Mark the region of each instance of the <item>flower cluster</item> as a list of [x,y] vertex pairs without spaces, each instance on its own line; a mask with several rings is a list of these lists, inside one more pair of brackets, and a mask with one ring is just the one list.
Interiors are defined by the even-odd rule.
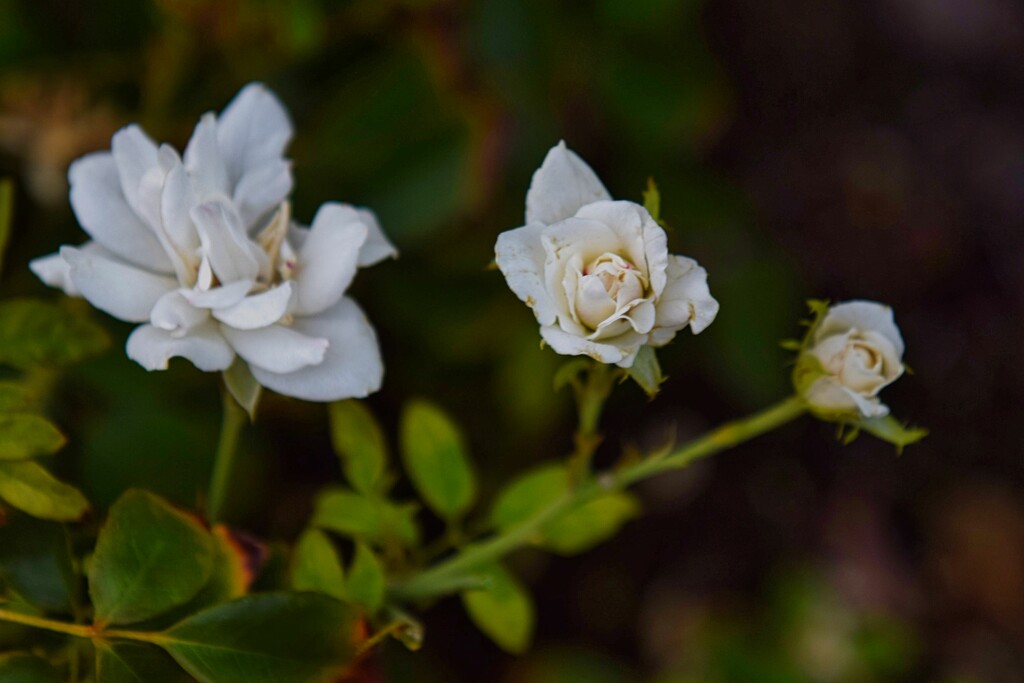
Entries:
[[127,355],[149,370],[166,369],[170,357],[183,356],[203,371],[223,371],[241,358],[259,383],[284,395],[317,401],[366,396],[379,388],[384,371],[374,330],[356,303],[344,295],[357,270],[396,254],[371,211],[335,202],[322,205],[309,228],[293,222],[288,197],[292,188],[290,161],[283,156],[293,130],[287,114],[275,96],[259,83],[246,86],[219,116],[209,112],[201,118],[182,156],[168,144],[157,145],[135,124],[114,134],[110,151],[91,154],[73,163],[69,172],[71,205],[79,222],[92,240],[78,247],[64,246],[59,253],[32,261],[31,268],[46,283],[87,299],[92,305],[126,322],[141,323],[127,340]]
[[533,310],[544,340],[560,355],[586,355],[600,362],[629,368],[644,345],[662,347],[687,325],[695,335],[712,323],[720,307],[708,289],[706,271],[691,258],[668,253],[666,233],[643,206],[629,201],[614,201],[591,168],[562,142],[550,150],[540,168],[535,172],[526,199],[526,225],[500,234],[496,246],[496,262],[513,292]]

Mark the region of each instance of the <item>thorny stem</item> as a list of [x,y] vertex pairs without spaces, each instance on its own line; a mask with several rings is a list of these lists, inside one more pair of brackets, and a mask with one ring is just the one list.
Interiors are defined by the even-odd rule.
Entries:
[[209,488],[207,512],[210,523],[219,522],[226,502],[239,437],[246,418],[245,412],[236,402],[229,392],[225,391],[223,398],[223,420]]
[[649,457],[633,464],[607,472],[581,483],[520,524],[483,542],[472,545],[425,571],[391,587],[391,597],[398,600],[424,600],[460,590],[472,582],[472,573],[481,566],[538,541],[542,529],[548,522],[566,512],[610,491],[620,490],[659,473],[682,468],[699,459],[733,447],[782,426],[806,412],[806,405],[800,397],[790,397],[766,409],[745,418],[727,423],[663,456]]

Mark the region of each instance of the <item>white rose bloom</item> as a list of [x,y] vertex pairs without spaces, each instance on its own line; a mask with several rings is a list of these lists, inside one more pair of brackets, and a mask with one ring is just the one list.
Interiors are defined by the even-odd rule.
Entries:
[[811,366],[811,380],[804,390],[805,399],[813,410],[827,414],[854,413],[869,419],[887,416],[889,409],[878,399],[878,393],[904,373],[902,359],[904,345],[900,332],[894,321],[892,309],[878,303],[866,301],[852,301],[832,306],[812,329],[804,354],[809,354],[817,362]]
[[719,306],[708,290],[706,271],[693,259],[668,253],[666,233],[643,206],[629,201],[614,201],[591,168],[562,142],[551,149],[533,177],[526,199],[526,226],[499,234],[496,246],[496,262],[514,293],[532,309],[541,327],[541,336],[556,352],[566,355],[587,355],[598,361],[630,368],[643,345],[663,346],[687,325],[696,335],[715,319]]
[[142,323],[128,338],[127,355],[149,370],[166,369],[170,357],[182,356],[204,371],[225,371],[239,356],[262,385],[286,395],[319,402],[366,395],[380,388],[383,369],[374,331],[358,306],[344,294],[357,269],[396,254],[370,211],[332,202],[321,207],[309,228],[292,223],[287,199],[292,187],[290,162],[282,156],[293,132],[287,113],[274,95],[261,84],[246,85],[219,117],[210,112],[202,117],[182,157],[169,145],[157,145],[137,126],[126,127],[113,136],[111,151],[91,154],[73,163],[69,171],[71,205],[91,241],[33,261],[29,266],[45,283],[62,288],[123,321]]

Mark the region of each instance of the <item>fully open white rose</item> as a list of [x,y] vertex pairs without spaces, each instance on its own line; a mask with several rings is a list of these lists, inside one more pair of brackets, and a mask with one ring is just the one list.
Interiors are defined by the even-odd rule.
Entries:
[[590,167],[561,142],[550,151],[533,177],[526,199],[526,226],[499,234],[496,246],[496,262],[514,293],[532,309],[541,327],[541,336],[556,352],[567,355],[587,355],[601,362],[631,367],[642,345],[661,346],[669,342],[677,332],[688,326],[695,335],[712,323],[720,307],[708,290],[706,271],[689,257],[669,254],[665,232],[642,205],[627,201],[614,201]]
[[815,362],[803,364],[810,379],[802,393],[813,410],[830,415],[848,413],[870,418],[885,417],[890,410],[878,398],[879,392],[903,374],[902,356],[904,345],[900,332],[894,321],[892,309],[878,303],[866,301],[852,301],[832,306],[813,329],[804,352]]
[[293,132],[286,111],[264,86],[253,83],[242,90],[219,117],[211,113],[203,115],[182,157],[170,145],[157,145],[137,126],[126,127],[113,136],[111,151],[91,154],[75,162],[69,171],[72,209],[92,241],[31,262],[31,268],[40,278],[124,321],[142,323],[128,338],[127,355],[149,370],[166,369],[170,357],[183,356],[203,371],[225,371],[240,356],[260,383],[283,394],[318,402],[364,396],[378,389],[384,373],[375,334],[359,307],[344,294],[358,267],[370,265],[396,253],[370,211],[342,204],[324,204],[308,229],[292,222],[287,198],[292,186],[290,162],[282,156]]

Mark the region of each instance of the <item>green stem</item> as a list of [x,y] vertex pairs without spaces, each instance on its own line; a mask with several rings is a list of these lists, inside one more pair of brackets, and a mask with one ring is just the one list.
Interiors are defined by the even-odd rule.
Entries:
[[575,450],[569,458],[569,468],[574,481],[580,480],[589,472],[591,459],[600,442],[599,426],[603,407],[619,374],[616,369],[603,363],[593,362],[587,370],[585,383],[574,382],[573,386],[578,414],[578,426],[575,436]]
[[158,644],[167,640],[162,633],[111,629],[107,630],[91,625],[74,624],[0,608],[0,621],[4,621],[34,628],[60,633],[78,638],[91,639],[114,639],[131,640]]
[[607,492],[624,488],[662,472],[683,468],[698,459],[735,446],[790,422],[807,411],[805,403],[799,397],[791,397],[746,418],[727,423],[664,456],[647,458],[636,463],[598,476],[585,482],[557,499],[526,521],[483,542],[470,546],[448,559],[392,588],[391,597],[400,600],[423,600],[459,590],[468,580],[467,574],[518,549],[538,541],[543,527],[554,518]]
[[224,391],[223,400],[223,420],[209,488],[207,511],[209,522],[220,522],[229,489],[238,440],[246,419],[245,413],[228,391]]

